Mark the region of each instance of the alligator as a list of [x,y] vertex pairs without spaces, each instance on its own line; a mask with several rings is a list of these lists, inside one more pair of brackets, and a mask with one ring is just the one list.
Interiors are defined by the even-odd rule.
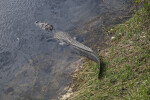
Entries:
[[53,35],[52,33],[53,37],[52,35],[53,39],[54,39],[60,42],[58,43],[61,45],[68,45],[70,46],[78,52],[77,54],[81,56],[84,56],[90,59],[91,60],[96,61],[94,62],[98,63],[99,67],[99,77],[100,75],[100,60],[97,54],[90,48],[79,42],[75,39],[71,37],[68,33],[60,31],[56,31],[53,27],[53,26],[47,23],[44,23],[37,21],[36,20],[35,25],[36,25],[43,29],[44,30],[49,32],[52,31]]

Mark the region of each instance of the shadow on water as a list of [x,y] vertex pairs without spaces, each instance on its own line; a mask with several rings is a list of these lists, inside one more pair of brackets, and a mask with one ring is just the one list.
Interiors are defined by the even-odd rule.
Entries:
[[[34,21],[38,20],[52,24],[56,29],[69,32],[71,36],[77,37],[77,40],[96,50],[99,46],[101,50],[104,43],[104,38],[101,33],[102,27],[105,23],[106,27],[110,24],[114,24],[114,20],[121,16],[126,16],[128,11],[131,6],[129,0],[22,0],[1,0],[0,3],[0,67],[0,100],[49,100],[53,98],[55,99],[71,81],[71,73],[75,70],[78,63],[73,63],[82,58],[72,53],[70,48],[66,46],[61,46],[55,41],[46,41],[46,39],[50,37],[50,33],[41,30],[34,25]],[[102,61],[102,72],[106,71],[105,70],[105,65]]]

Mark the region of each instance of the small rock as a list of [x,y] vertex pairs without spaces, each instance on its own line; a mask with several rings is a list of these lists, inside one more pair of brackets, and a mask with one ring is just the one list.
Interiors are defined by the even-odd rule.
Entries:
[[119,35],[122,35],[122,33],[119,33]]
[[141,36],[141,38],[145,38],[147,36]]
[[111,40],[114,40],[115,38],[116,37],[111,37]]

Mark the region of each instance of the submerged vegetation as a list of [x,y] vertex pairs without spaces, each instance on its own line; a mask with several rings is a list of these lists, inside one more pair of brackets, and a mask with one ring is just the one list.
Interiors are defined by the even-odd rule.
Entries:
[[72,100],[125,100],[150,100],[150,66],[150,17],[149,15],[150,13],[148,9],[143,8],[139,11],[130,19],[124,23],[116,26],[112,28],[108,31],[108,34],[112,34],[113,36],[109,46],[99,54],[101,59],[101,69],[103,73],[101,74],[101,78],[99,79],[97,78],[98,72],[98,65],[97,65],[93,62],[89,61],[83,65],[80,71],[76,72],[74,76],[75,80],[74,87],[74,91],[73,95],[69,98]]

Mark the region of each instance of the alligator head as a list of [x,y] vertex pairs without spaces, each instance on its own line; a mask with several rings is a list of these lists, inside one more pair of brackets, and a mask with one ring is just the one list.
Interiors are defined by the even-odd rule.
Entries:
[[36,25],[43,29],[44,30],[48,31],[52,31],[53,30],[53,26],[47,23],[42,23],[38,21],[35,21],[35,25]]

